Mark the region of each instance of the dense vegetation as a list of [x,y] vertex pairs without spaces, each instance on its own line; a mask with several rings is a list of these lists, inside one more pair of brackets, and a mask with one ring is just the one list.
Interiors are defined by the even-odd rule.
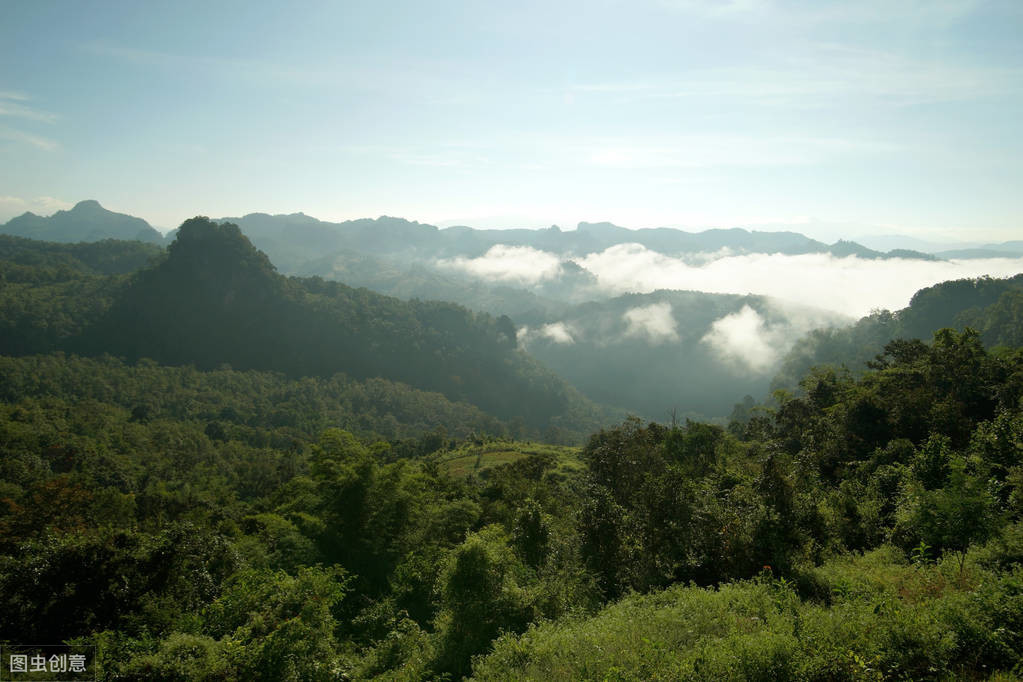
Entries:
[[1023,556],[1023,480],[1022,353],[987,353],[974,333],[941,332],[932,343],[894,342],[862,379],[818,371],[774,412],[762,407],[728,429],[693,422],[666,426],[632,420],[594,435],[581,453],[470,437],[457,449],[436,427],[409,441],[322,427],[360,408],[349,396],[365,388],[339,379],[327,384],[253,372],[211,371],[52,356],[4,360],[0,432],[3,454],[0,633],[5,641],[97,641],[106,677],[292,679],[461,677],[474,671],[480,678],[767,679],[780,675],[806,679],[931,678],[1012,670],[1022,655],[1023,585],[1013,567]]
[[799,341],[789,353],[774,384],[776,388],[793,388],[812,367],[825,365],[842,366],[852,371],[859,371],[889,342],[896,339],[929,338],[934,331],[947,327],[961,330],[968,327],[978,330],[985,345],[1016,347],[1023,343],[1023,274],[1011,278],[999,279],[987,277],[943,282],[916,292],[906,308],[894,312],[879,310],[848,327],[823,328],[812,331]]
[[[132,361],[147,357],[161,363],[211,369],[226,364],[236,368],[280,371],[292,377],[313,376],[328,377],[340,371],[358,380],[380,377],[442,394],[454,402],[468,402],[509,423],[517,434],[529,432],[574,442],[603,421],[603,413],[550,371],[516,349],[515,327],[507,317],[492,318],[449,303],[399,300],[321,279],[286,278],[276,273],[266,256],[254,248],[236,227],[194,218],[182,225],[166,254],[148,267],[129,274],[96,274],[96,270],[119,272],[115,265],[130,260],[113,246],[103,251],[114,264],[89,261],[82,244],[75,251],[44,245],[35,250],[36,264],[23,254],[4,268],[11,275],[0,283],[0,352],[15,355],[60,351],[88,355],[108,353]],[[37,242],[20,241],[17,245],[27,254]]]
[[[691,421],[658,424],[631,418],[592,434],[582,449],[523,441],[530,425],[377,376],[300,372],[258,353],[261,343],[283,343],[284,363],[293,362],[289,325],[309,331],[311,309],[326,319],[307,353],[336,354],[345,324],[381,345],[384,330],[461,359],[511,343],[497,321],[439,304],[406,304],[329,283],[279,277],[233,228],[186,222],[169,252],[143,271],[102,273],[69,251],[37,252],[0,291],[4,324],[25,351],[0,355],[0,645],[35,642],[95,644],[101,679],[213,680],[460,679],[692,679],[701,680],[1016,679],[1023,666],[1023,348],[986,348],[978,331],[941,329],[928,341],[891,339],[861,374],[828,367],[813,369],[771,405],[744,404],[727,427]],[[1010,330],[1002,293],[969,314]],[[282,338],[250,326],[244,340],[231,329],[257,318]],[[38,297],[19,325],[16,293]],[[478,340],[450,350],[462,332]],[[40,291],[62,296],[47,308]],[[426,325],[430,310],[448,322]]]

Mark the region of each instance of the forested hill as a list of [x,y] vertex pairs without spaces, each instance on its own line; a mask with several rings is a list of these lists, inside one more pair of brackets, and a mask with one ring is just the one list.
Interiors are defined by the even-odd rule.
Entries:
[[131,273],[145,266],[152,260],[162,254],[163,250],[160,246],[133,240],[121,240],[107,239],[95,242],[57,243],[40,241],[28,238],[0,234],[0,276],[8,282],[53,280],[68,275],[115,275]]
[[987,277],[947,281],[919,290],[912,298],[908,307],[895,312],[878,311],[847,327],[814,330],[808,334],[790,351],[774,384],[776,388],[791,388],[814,366],[824,365],[845,366],[851,370],[860,371],[891,341],[897,339],[930,339],[935,332],[946,327],[961,329],[970,327],[978,331],[984,344],[989,347],[1003,346],[1014,347],[1023,345],[1023,273],[1013,277],[1000,279]]
[[380,377],[443,394],[450,400],[468,402],[504,420],[520,420],[533,429],[570,429],[579,432],[599,424],[598,410],[567,384],[517,349],[512,321],[474,313],[457,305],[437,302],[406,302],[337,283],[280,276],[264,254],[256,250],[235,225],[219,225],[201,217],[184,222],[165,256],[150,267],[123,278],[76,276],[7,286],[3,293],[1,353],[26,354],[59,350],[89,355],[109,354],[132,360],[148,357],[162,364],[190,364],[205,370],[227,364],[237,369],[277,370],[291,376],[329,376],[340,371],[356,379]]

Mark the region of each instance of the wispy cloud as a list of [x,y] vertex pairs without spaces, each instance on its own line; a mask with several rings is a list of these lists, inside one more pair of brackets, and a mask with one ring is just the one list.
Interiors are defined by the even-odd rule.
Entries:
[[918,26],[942,25],[966,17],[983,4],[984,0],[900,0],[896,3],[889,0],[859,0],[853,3],[842,0],[818,0],[802,3],[773,0],[655,0],[655,4],[667,10],[702,19],[736,21],[765,20],[803,27],[818,27],[827,25],[870,24],[882,24],[897,21],[909,21]]
[[678,341],[679,337],[676,322],[673,316],[673,306],[665,301],[645,306],[641,306],[629,309],[622,316],[627,325],[625,336],[645,339],[653,345]]
[[60,148],[60,144],[56,141],[47,137],[4,126],[0,126],[0,139],[5,139],[21,143],[46,151],[53,151]]
[[10,218],[27,212],[31,212],[41,215],[51,215],[59,210],[65,210],[73,207],[70,202],[53,197],[45,196],[34,197],[29,199],[13,196],[0,196],[0,220],[6,221]]
[[618,97],[630,100],[689,99],[700,101],[735,98],[749,104],[817,109],[853,99],[875,104],[900,105],[947,101],[962,101],[1009,92],[1018,92],[1023,73],[1019,68],[927,62],[884,51],[845,47],[840,45],[816,45],[811,54],[787,58],[773,65],[750,67],[721,67],[696,69],[671,77],[650,76],[637,82],[580,83],[569,87],[569,92],[585,95]]
[[[14,91],[0,91],[0,119],[20,119],[25,122],[54,123],[59,117],[54,114],[31,106],[26,103],[32,100],[26,93]],[[46,136],[16,128],[9,125],[0,124],[0,138],[24,144],[47,151],[53,151],[60,147],[58,142]]]
[[48,123],[54,123],[59,117],[55,114],[34,108],[22,103],[28,100],[23,98],[16,99],[4,96],[8,93],[0,93],[0,116],[6,116],[15,117]]
[[458,93],[458,86],[465,82],[470,67],[456,60],[432,59],[421,56],[416,58],[384,57],[369,55],[339,55],[319,63],[292,61],[285,55],[273,59],[264,57],[229,57],[209,54],[197,55],[162,51],[98,42],[84,43],[82,49],[87,52],[111,58],[120,62],[172,73],[188,73],[261,89],[271,86],[289,86],[316,90],[319,97],[327,93],[361,92],[389,96],[400,96],[404,102],[416,99],[423,101],[451,101]]
[[661,289],[693,290],[720,293],[761,294],[858,317],[880,308],[895,310],[906,306],[914,293],[921,288],[946,280],[986,275],[1007,276],[1023,271],[1023,258],[946,261],[905,260],[901,259],[871,260],[853,257],[837,258],[829,254],[784,255],[780,254],[751,254],[727,257],[703,264],[690,264],[685,259],[666,256],[636,244],[622,244],[576,260],[597,276],[600,284],[616,293],[646,293]]
[[784,11],[782,17],[789,21],[797,21],[812,25],[830,24],[844,26],[855,23],[865,25],[888,24],[895,22],[907,23],[908,26],[923,30],[936,26],[942,26],[964,19],[985,4],[986,0],[900,0],[896,3],[889,0],[859,0],[855,2],[844,2],[833,0],[829,2],[808,3],[803,10]]
[[637,138],[597,139],[578,145],[577,149],[591,165],[635,169],[700,168],[722,166],[740,167],[804,165],[818,163],[839,156],[872,155],[896,152],[902,148],[897,144],[868,140],[814,137],[731,135],[710,135],[673,136],[650,139]]
[[482,256],[475,258],[459,257],[439,260],[437,266],[459,270],[482,278],[496,281],[532,285],[557,277],[561,272],[561,260],[557,255],[525,246],[512,246],[500,244],[492,247]]
[[[378,146],[362,147],[362,153],[369,156],[386,157],[400,164],[414,166],[459,169],[478,169],[493,165],[492,161],[479,146],[446,142],[438,142],[430,146],[421,146],[407,145],[399,148]],[[349,146],[344,151],[359,151],[361,147]]]
[[537,339],[545,339],[555,344],[562,345],[571,345],[575,343],[575,331],[566,322],[561,321],[543,325],[537,329],[526,326],[520,327],[517,331],[517,340],[524,349],[533,341]]
[[[687,135],[635,133],[617,136],[514,134],[506,136],[502,146],[484,141],[456,144],[441,140],[434,144],[403,147],[379,145],[345,145],[339,152],[375,159],[385,158],[403,165],[480,171],[486,169],[517,170],[599,168],[662,171],[652,182],[698,182],[700,177],[670,178],[672,171],[720,167],[743,168],[810,165],[839,160],[851,160],[903,153],[906,148],[899,142],[855,136],[845,138],[807,135],[768,135],[712,133]],[[542,150],[542,160],[527,156],[522,150]]]
[[568,326],[563,322],[557,322],[548,324],[540,328],[539,333],[543,336],[550,339],[556,343],[561,344],[574,344],[574,337]]

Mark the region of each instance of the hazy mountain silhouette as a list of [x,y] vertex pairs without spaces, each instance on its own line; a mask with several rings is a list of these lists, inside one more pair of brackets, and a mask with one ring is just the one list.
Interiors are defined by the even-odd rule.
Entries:
[[[649,249],[670,255],[716,252],[726,249],[734,253],[779,253],[793,255],[812,253],[830,253],[837,256],[854,255],[865,258],[885,258],[889,255],[852,242],[840,241],[831,246],[794,232],[763,232],[734,228],[692,232],[671,228],[648,228],[633,230],[607,223],[580,223],[576,230],[564,231],[556,226],[541,230],[523,229],[483,230],[462,226],[440,229],[435,226],[387,216],[334,223],[317,220],[303,214],[274,215],[258,213],[220,221],[235,223],[285,270],[300,267],[302,262],[323,257],[333,251],[354,250],[376,256],[384,256],[402,261],[422,261],[458,257],[474,258],[482,255],[495,245],[525,246],[571,258],[602,251],[617,244],[638,243]],[[931,258],[925,254],[902,250],[897,256]]]
[[[429,261],[444,258],[481,256],[495,245],[526,246],[571,258],[597,252],[619,244],[634,243],[667,255],[711,253],[727,250],[733,254],[776,253],[790,255],[826,253],[840,257],[854,255],[863,258],[904,258],[908,259],[1009,257],[1023,255],[1023,242],[1015,241],[931,253],[925,246],[879,251],[853,241],[840,240],[831,245],[792,231],[765,231],[736,228],[691,232],[674,228],[629,229],[606,222],[581,222],[574,231],[559,228],[486,230],[463,226],[443,228],[391,216],[335,222],[323,221],[301,213],[287,214],[252,213],[241,217],[222,218],[217,221],[234,223],[286,273],[310,272],[313,260],[320,263],[334,252],[353,251],[402,263]],[[171,243],[177,230],[164,236],[140,218],[109,211],[93,199],[79,202],[73,209],[46,217],[27,212],[0,226],[0,233],[56,242],[90,242],[105,239],[135,240],[153,243]]]
[[133,240],[152,243],[163,243],[163,236],[143,219],[107,210],[94,200],[85,200],[66,211],[57,211],[53,216],[45,217],[28,212],[12,219],[0,228],[0,233],[52,242],[92,242],[106,239]]

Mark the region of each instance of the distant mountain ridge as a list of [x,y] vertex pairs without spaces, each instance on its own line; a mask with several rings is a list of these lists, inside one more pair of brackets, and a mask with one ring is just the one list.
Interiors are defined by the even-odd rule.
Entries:
[[[309,261],[321,261],[334,252],[354,251],[404,262],[457,257],[477,258],[496,245],[525,246],[571,258],[596,253],[619,244],[634,243],[670,256],[726,251],[733,254],[776,253],[791,255],[826,253],[839,257],[924,259],[949,258],[1011,257],[1023,255],[1023,240],[940,251],[923,247],[929,243],[917,240],[921,247],[880,250],[855,241],[840,239],[831,245],[794,231],[749,230],[740,227],[711,229],[695,232],[669,227],[630,229],[607,222],[580,222],[575,230],[563,230],[556,226],[544,229],[481,229],[465,226],[441,227],[389,216],[334,222],[320,220],[302,213],[270,214],[257,212],[238,217],[218,218],[216,222],[237,224],[261,251],[265,251],[284,273],[309,272]],[[176,230],[165,236],[143,219],[105,209],[98,201],[89,199],[47,217],[27,212],[0,226],[0,233],[53,242],[91,242],[106,239],[134,240],[165,245],[173,241]],[[876,243],[896,244],[894,240],[877,238]]]
[[[828,254],[838,257],[854,256],[866,259],[895,258],[934,260],[932,255],[900,250],[887,255],[845,240],[828,245],[795,232],[762,232],[733,228],[692,233],[672,228],[629,229],[608,223],[581,223],[575,231],[564,231],[556,226],[544,229],[481,230],[463,226],[444,228],[388,216],[335,223],[321,221],[300,213],[274,216],[259,213],[216,221],[236,224],[285,273],[306,276],[318,276],[404,298],[451,300],[470,308],[517,317],[537,311],[554,314],[564,305],[608,297],[593,274],[574,261],[627,244],[638,244],[648,250],[700,264],[723,256],[762,253],[795,255]],[[529,284],[489,279],[457,264],[487,256],[493,248],[530,249],[560,258],[558,274]],[[531,259],[529,252],[511,253],[514,258]]]
[[326,253],[353,249],[377,256],[386,256],[400,260],[418,260],[460,257],[473,258],[484,255],[490,248],[499,245],[528,247],[572,258],[600,252],[620,244],[637,243],[651,250],[672,256],[728,250],[733,253],[781,253],[789,255],[828,253],[838,256],[856,255],[863,258],[882,258],[891,257],[933,259],[930,254],[904,250],[892,255],[867,248],[854,242],[842,241],[829,245],[795,232],[763,232],[734,228],[689,232],[673,228],[646,228],[634,230],[608,223],[580,223],[576,230],[564,231],[556,226],[540,230],[524,229],[484,230],[463,226],[445,228],[389,216],[333,223],[317,220],[304,214],[272,215],[257,213],[239,217],[222,218],[217,221],[237,224],[254,242],[286,270],[288,265],[323,257]]
[[50,217],[44,217],[28,212],[12,219],[0,227],[0,233],[52,242],[92,242],[107,239],[132,240],[160,244],[164,241],[163,235],[143,219],[107,210],[94,200],[83,200],[70,209],[58,211]]

